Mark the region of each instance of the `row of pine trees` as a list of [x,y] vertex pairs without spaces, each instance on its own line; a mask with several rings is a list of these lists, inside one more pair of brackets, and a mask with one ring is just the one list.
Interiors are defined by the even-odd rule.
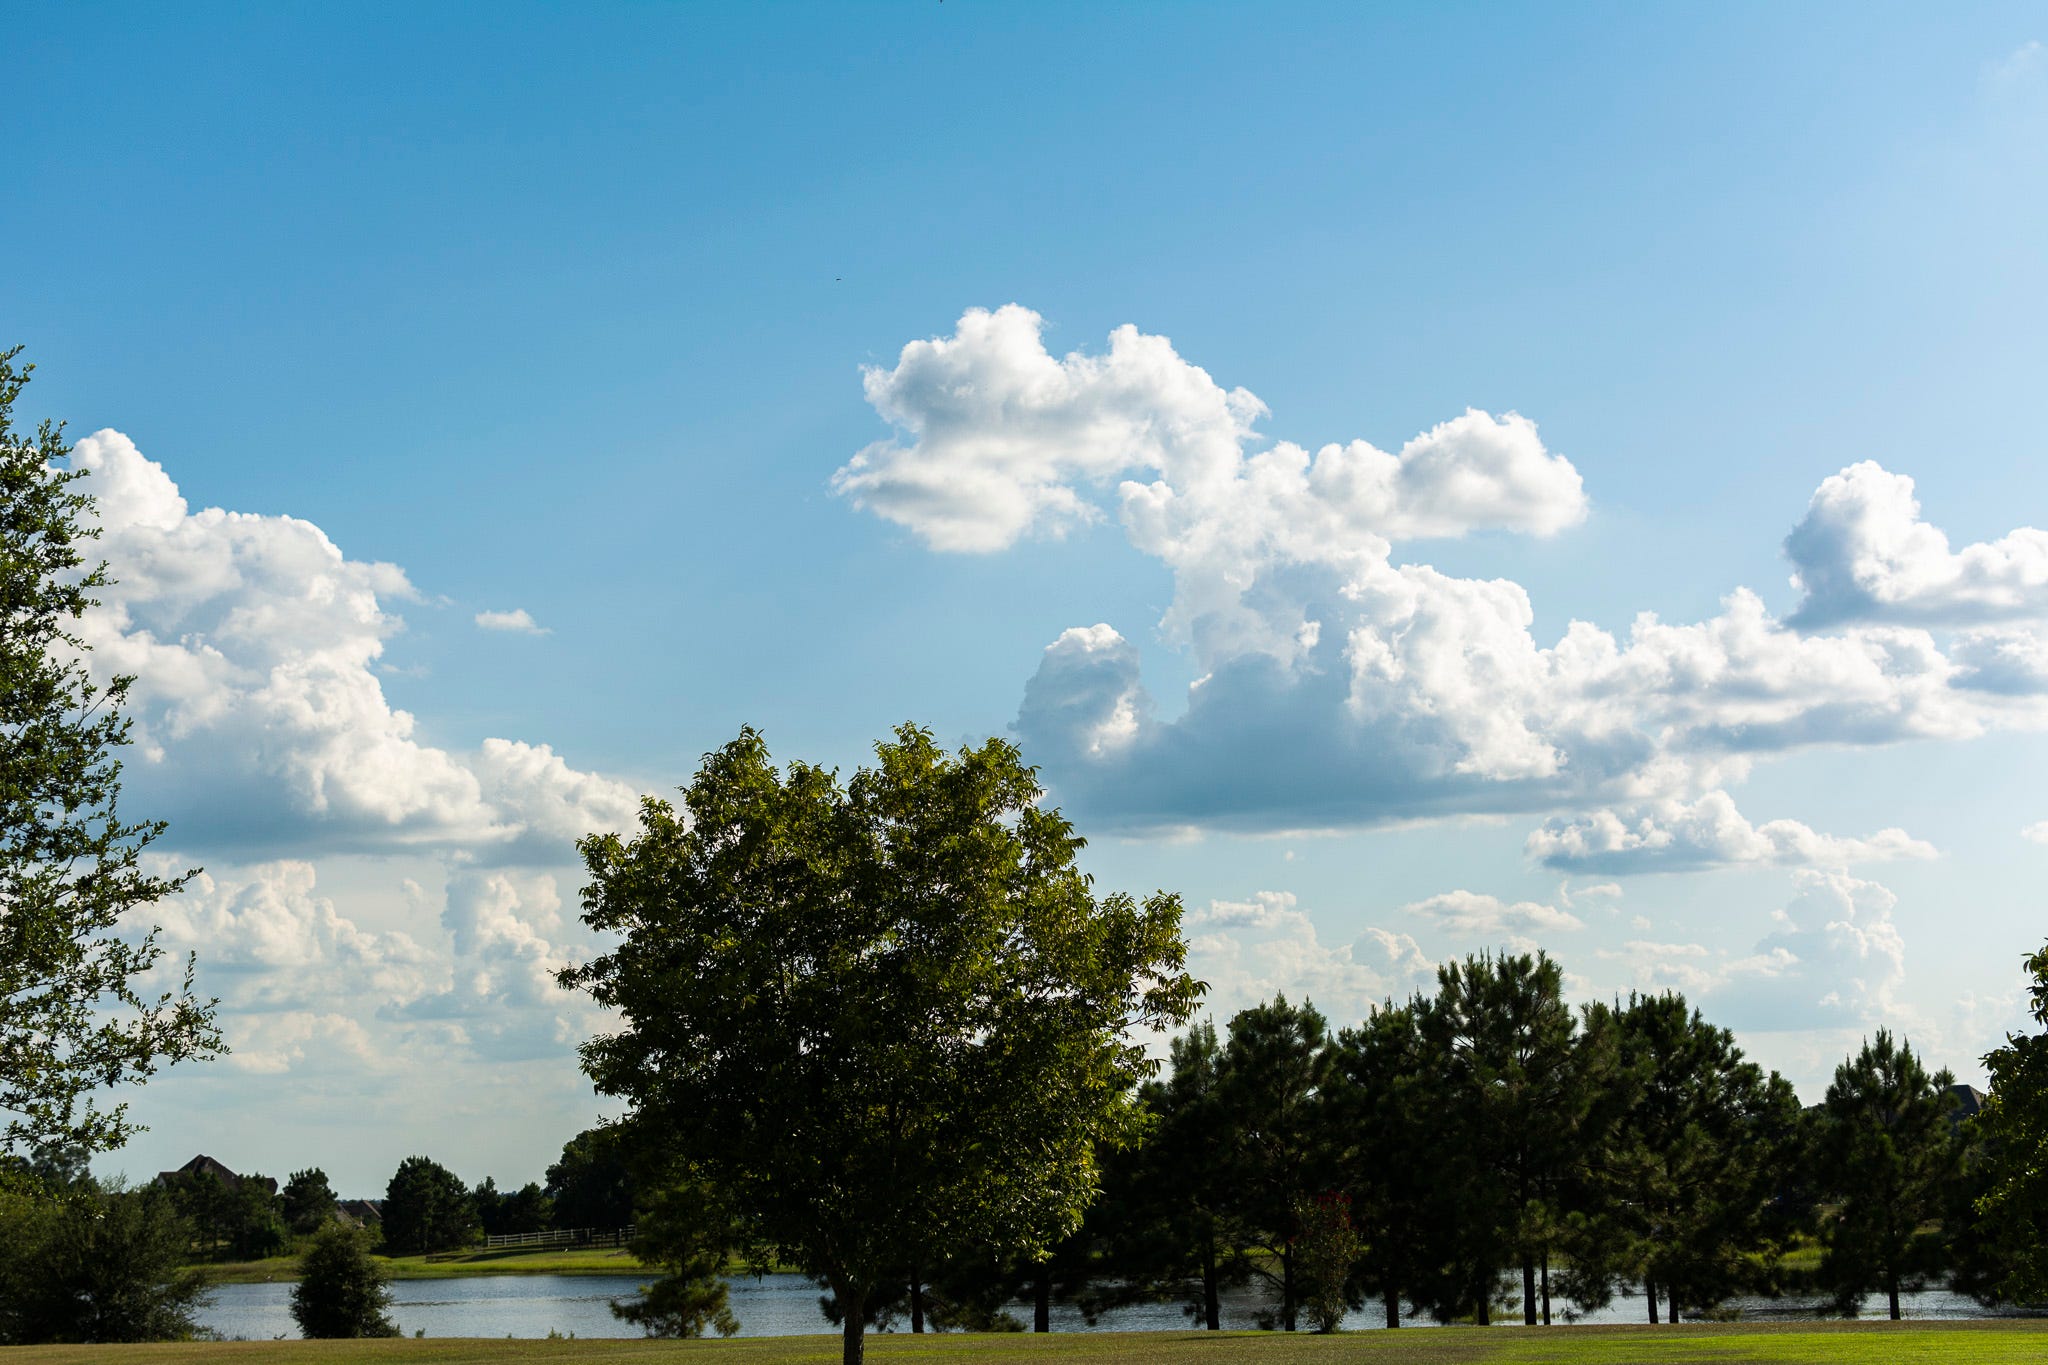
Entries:
[[1551,1323],[1638,1294],[1648,1323],[1707,1314],[1737,1294],[1822,1294],[1850,1314],[1873,1292],[1898,1316],[1900,1295],[1939,1277],[1991,1301],[1996,1273],[1971,1213],[1984,1170],[1946,1071],[1930,1074],[1907,1045],[1882,1030],[1839,1068],[1823,1103],[1804,1110],[1787,1081],[1747,1060],[1730,1035],[1672,993],[1571,1008],[1557,963],[1540,955],[1484,955],[1443,967],[1436,988],[1335,1032],[1311,1005],[1278,998],[1174,1039],[1167,1064],[1141,1095],[1155,1122],[1143,1146],[1106,1154],[1102,1192],[1079,1231],[1044,1265],[1004,1272],[961,1254],[910,1270],[900,1310],[913,1325],[987,1326],[1011,1293],[1036,1298],[1040,1331],[1050,1298],[1070,1299],[1091,1316],[1129,1302],[1181,1300],[1198,1325],[1220,1327],[1224,1292],[1237,1285],[1263,1287],[1267,1327],[1333,1329],[1347,1311],[1371,1304],[1391,1328],[1412,1311],[1442,1321]]

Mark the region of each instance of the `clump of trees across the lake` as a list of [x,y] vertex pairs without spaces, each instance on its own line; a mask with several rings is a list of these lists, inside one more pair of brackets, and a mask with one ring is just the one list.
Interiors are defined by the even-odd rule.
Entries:
[[1993,1089],[1985,1104],[1882,1029],[1839,1067],[1823,1101],[1809,1107],[1674,993],[1571,1006],[1559,965],[1543,954],[1482,954],[1442,966],[1434,989],[1333,1026],[1309,1003],[1277,996],[1215,1025],[1197,1017],[1204,986],[1189,975],[1177,896],[1099,895],[1076,861],[1083,844],[1014,746],[998,740],[952,753],[905,725],[852,778],[798,761],[777,767],[752,729],[709,756],[677,804],[647,800],[638,831],[585,838],[584,919],[611,947],[560,978],[614,1013],[616,1027],[581,1048],[584,1071],[626,1114],[571,1139],[544,1182],[472,1187],[425,1155],[403,1161],[378,1201],[342,1201],[318,1166],[275,1180],[201,1161],[140,1188],[93,1179],[87,1164],[135,1130],[108,1090],[225,1050],[189,960],[166,992],[141,989],[162,955],[152,935],[116,928],[183,886],[142,859],[164,826],[117,813],[126,678],[95,686],[75,626],[110,571],[86,553],[94,525],[58,427],[18,432],[10,412],[29,372],[0,352],[0,1128],[0,1344],[189,1337],[210,1263],[303,1253],[295,1316],[309,1335],[389,1335],[384,1271],[371,1254],[442,1252],[497,1234],[634,1227],[633,1251],[661,1276],[620,1314],[659,1335],[734,1331],[725,1275],[781,1265],[815,1277],[852,1365],[871,1326],[1046,1330],[1055,1299],[1093,1317],[1129,1302],[1182,1302],[1196,1324],[1219,1328],[1224,1290],[1255,1285],[1269,1328],[1331,1330],[1367,1304],[1385,1319],[1551,1322],[1631,1296],[1651,1324],[1710,1314],[1738,1294],[1810,1293],[1848,1312],[1939,1279],[1989,1302],[2048,1302],[2048,947],[2028,960],[2035,1023],[1985,1058]]

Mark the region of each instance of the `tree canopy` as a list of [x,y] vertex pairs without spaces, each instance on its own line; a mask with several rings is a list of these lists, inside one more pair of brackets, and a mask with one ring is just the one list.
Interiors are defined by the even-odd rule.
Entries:
[[1951,1120],[1953,1076],[1945,1069],[1930,1076],[1909,1046],[1881,1028],[1856,1056],[1839,1066],[1825,1099],[1826,1123],[1820,1133],[1817,1169],[1838,1204],[1822,1228],[1825,1250],[1820,1274],[1841,1310],[1852,1315],[1866,1292],[1885,1291],[1891,1319],[1901,1318],[1901,1289],[1918,1286],[1938,1264],[1941,1239],[1928,1225],[1942,1213],[1944,1184],[1952,1175],[1958,1148]]
[[290,1310],[302,1333],[309,1339],[394,1337],[399,1331],[388,1315],[392,1300],[383,1268],[369,1255],[367,1234],[361,1229],[331,1221],[321,1228],[303,1260],[300,1278],[290,1293]]
[[15,428],[11,412],[32,367],[14,365],[19,348],[0,353],[0,1112],[0,1150],[70,1143],[97,1152],[119,1147],[134,1129],[123,1104],[100,1107],[92,1091],[144,1080],[162,1065],[221,1051],[213,1003],[194,995],[190,959],[179,988],[151,997],[138,984],[163,955],[152,932],[137,938],[116,933],[117,920],[178,890],[186,879],[146,873],[140,855],[165,830],[162,822],[128,822],[118,810],[120,750],[130,728],[120,709],[132,679],[116,678],[103,688],[92,682],[74,625],[94,602],[92,591],[109,583],[105,565],[90,563],[84,547],[98,532],[79,471],[59,467],[68,452],[58,425],[46,422],[32,435]]
[[382,1209],[382,1227],[385,1245],[394,1254],[435,1251],[464,1245],[477,1237],[481,1229],[473,1199],[464,1183],[451,1170],[422,1155],[405,1158],[388,1183]]
[[2030,1015],[2044,1030],[2031,1035],[2010,1034],[2005,1045],[1984,1056],[1993,1092],[1979,1119],[1988,1166],[1986,1191],[1978,1204],[2003,1274],[1995,1290],[2008,1301],[2048,1302],[2048,945],[2025,960],[2029,975]]
[[618,946],[560,978],[620,1015],[620,1029],[583,1045],[583,1064],[600,1092],[629,1100],[631,1128],[722,1193],[744,1241],[771,1249],[828,1285],[843,1317],[845,1360],[860,1361],[869,1303],[905,1282],[910,1267],[956,1245],[1039,1259],[1076,1226],[1097,1185],[1096,1145],[1134,1139],[1142,1120],[1134,1089],[1150,1071],[1139,1032],[1184,1021],[1202,989],[1185,972],[1178,897],[1096,896],[1074,861],[1084,842],[1056,810],[1042,806],[1036,772],[1000,739],[949,756],[923,728],[904,725],[853,778],[797,761],[778,771],[752,728],[707,758],[677,809],[664,800],[645,801],[637,838],[595,834],[580,844],[589,874],[583,920]]

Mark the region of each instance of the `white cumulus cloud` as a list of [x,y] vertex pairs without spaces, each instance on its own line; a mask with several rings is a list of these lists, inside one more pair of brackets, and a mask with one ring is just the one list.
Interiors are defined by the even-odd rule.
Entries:
[[1506,902],[1492,895],[1459,889],[1429,897],[1403,907],[1404,912],[1424,918],[1441,930],[1460,937],[1498,940],[1518,946],[1533,943],[1536,935],[1583,930],[1584,922],[1566,908],[1534,901]]
[[550,633],[547,628],[541,627],[524,607],[511,610],[488,610],[475,613],[474,622],[478,627],[489,631],[541,635]]
[[1217,1020],[1283,993],[1292,1001],[1312,1001],[1333,1023],[1364,1018],[1376,1005],[1390,998],[1402,998],[1434,981],[1435,967],[1410,936],[1370,927],[1350,943],[1326,944],[1310,916],[1300,909],[1293,892],[1262,891],[1245,901],[1218,900],[1187,914],[1190,971],[1210,986],[1203,1007]]
[[1784,544],[1804,596],[1791,622],[1803,628],[1824,628],[1852,621],[1882,621],[1947,625],[2048,616],[2048,531],[2022,527],[1997,540],[1952,550],[1945,534],[1921,518],[1913,479],[1866,460],[1825,479],[1815,493],[1805,516]]
[[274,846],[289,837],[294,848],[456,848],[504,859],[566,857],[569,838],[631,821],[638,794],[622,782],[572,770],[547,750],[499,739],[465,755],[421,741],[413,715],[390,704],[375,668],[389,640],[404,628],[392,605],[418,599],[405,573],[395,565],[351,560],[316,525],[297,518],[190,509],[169,475],[118,431],[102,430],[78,442],[72,454],[103,532],[99,546],[117,577],[81,625],[95,673],[136,675],[129,705],[139,757],[124,774],[139,802],[171,819],[178,838],[209,846]]
[[1607,810],[1550,820],[1529,835],[1525,850],[1545,865],[1566,870],[1612,873],[1693,870],[1746,863],[1839,868],[1854,863],[1937,856],[1935,847],[1896,828],[1883,829],[1863,839],[1823,835],[1797,820],[1777,819],[1756,826],[1743,816],[1728,793],[1712,790],[1694,801],[1668,800],[1625,811]]
[[1621,635],[1578,620],[1546,644],[1527,591],[1513,580],[1466,578],[1397,556],[1397,546],[1485,529],[1547,536],[1583,520],[1588,506],[1579,472],[1521,416],[1466,411],[1388,452],[1359,441],[1308,448],[1257,434],[1266,406],[1182,358],[1167,339],[1122,326],[1101,353],[1047,351],[1039,315],[1017,306],[966,312],[951,335],[905,345],[895,365],[866,371],[866,396],[897,433],[860,451],[833,476],[838,492],[943,551],[988,551],[1114,514],[1133,547],[1171,569],[1175,593],[1157,627],[1199,674],[1182,707],[1158,704],[1125,629],[1104,621],[1060,633],[1027,683],[1014,728],[1060,798],[1093,819],[1124,828],[1330,829],[1452,814],[1627,809],[1621,832],[1557,827],[1543,857],[1649,861],[1827,863],[1922,855],[1924,846],[1893,831],[1849,841],[1783,821],[1756,828],[1717,812],[1712,794],[1745,776],[1753,759],[1804,747],[1968,738],[1995,727],[2048,725],[2048,649],[2029,627],[2048,602],[2048,535],[2028,529],[1958,551],[1921,519],[1910,481],[1867,463],[1826,480],[1786,545],[1806,596],[1796,617],[1779,620],[1756,593],[1737,587],[1707,621],[1674,624],[1645,612]]

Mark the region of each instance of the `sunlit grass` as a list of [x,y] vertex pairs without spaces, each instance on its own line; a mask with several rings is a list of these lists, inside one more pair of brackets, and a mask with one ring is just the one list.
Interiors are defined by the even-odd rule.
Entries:
[[[1281,1365],[1359,1360],[1392,1365],[1710,1365],[1720,1362],[1757,1362],[1761,1365],[1947,1365],[2030,1365],[2048,1358],[2048,1320],[1935,1323],[1723,1324],[1670,1327],[1584,1326],[1567,1328],[1419,1329],[1349,1333],[1326,1337],[1264,1333],[1082,1333],[1045,1335],[870,1335],[867,1355],[877,1362],[958,1359],[977,1365],[1024,1365],[1052,1361],[1091,1365]],[[827,1365],[841,1357],[836,1335],[720,1341],[408,1339],[382,1341],[206,1343],[125,1347],[63,1346],[0,1349],[5,1365],[85,1365],[89,1362],[233,1362],[237,1365],[476,1365],[499,1361],[547,1361],[560,1365],[681,1362],[704,1365]]]

